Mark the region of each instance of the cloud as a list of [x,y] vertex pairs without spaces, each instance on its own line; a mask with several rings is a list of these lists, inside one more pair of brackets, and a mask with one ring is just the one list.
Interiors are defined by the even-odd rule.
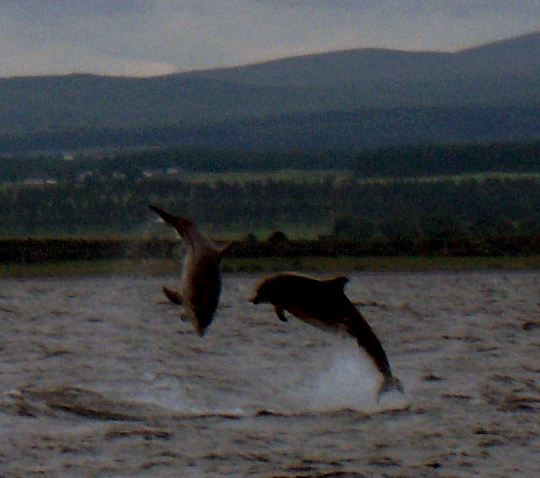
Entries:
[[3,0],[2,5],[4,12],[17,17],[36,21],[48,19],[53,20],[60,20],[67,17],[87,17],[88,15],[105,16],[131,14],[137,14],[149,11],[153,2],[149,0],[88,0],[84,1],[78,0]]
[[31,48],[12,47],[16,54],[6,56],[0,67],[0,77],[4,71],[4,76],[25,76],[38,74],[43,75],[79,73],[91,72],[95,74],[119,76],[131,76],[140,77],[170,74],[176,72],[178,68],[177,64],[156,61],[140,58],[132,58],[128,55],[122,56],[117,56],[105,54],[84,54],[80,49],[61,45],[37,47]]
[[494,0],[183,0],[3,0],[0,16],[0,48],[3,53],[0,75],[48,73],[75,71],[138,75],[242,64],[287,56],[349,48],[374,47],[410,49],[453,50],[540,29],[540,12],[536,0],[516,0],[509,2]]

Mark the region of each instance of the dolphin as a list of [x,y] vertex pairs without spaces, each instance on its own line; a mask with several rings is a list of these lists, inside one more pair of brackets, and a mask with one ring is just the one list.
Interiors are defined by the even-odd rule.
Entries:
[[217,307],[221,290],[220,262],[226,247],[221,249],[200,233],[194,223],[182,217],[172,215],[158,207],[151,205],[150,208],[154,211],[168,224],[177,230],[186,248],[181,277],[180,291],[176,291],[163,287],[164,294],[171,302],[182,305],[186,312],[187,319],[194,324],[197,334],[202,337],[212,321],[214,313]]
[[251,300],[254,304],[263,303],[271,303],[279,319],[283,321],[287,321],[284,310],[309,324],[322,329],[336,333],[344,331],[355,338],[359,346],[365,350],[374,362],[384,379],[379,391],[379,396],[384,392],[394,389],[404,392],[402,386],[398,378],[393,375],[387,356],[379,340],[370,326],[344,293],[344,286],[348,282],[348,278],[341,276],[325,280],[320,280],[306,276],[289,273],[283,273],[266,278],[258,287],[255,295]]

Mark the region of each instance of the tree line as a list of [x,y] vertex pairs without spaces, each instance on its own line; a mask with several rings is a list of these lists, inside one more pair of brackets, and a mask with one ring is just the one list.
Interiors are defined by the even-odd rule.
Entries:
[[490,172],[507,172],[540,173],[540,141],[476,144],[416,145],[370,150],[336,150],[307,148],[285,151],[239,151],[193,148],[152,148],[111,151],[91,151],[73,156],[60,153],[0,156],[0,183],[24,181],[29,178],[40,178],[61,181],[74,181],[89,173],[102,178],[120,176],[133,181],[140,179],[146,170],[160,170],[175,169],[183,173],[206,172],[256,172],[293,169],[302,170],[351,170],[359,178],[374,177],[396,178]]
[[[225,257],[236,258],[282,258],[295,259],[305,257],[345,257],[384,256],[388,257],[408,255],[413,256],[455,256],[484,257],[540,254],[540,235],[503,237],[475,238],[457,235],[442,235],[438,237],[424,240],[388,239],[376,239],[368,241],[346,240],[323,236],[313,240],[289,240],[283,232],[277,231],[264,241],[259,241],[248,235],[229,244]],[[178,240],[152,238],[142,239],[46,239],[0,239],[0,264],[40,263],[83,260],[89,261],[109,259],[177,259],[180,255]]]
[[354,178],[322,178],[316,181],[302,182],[289,179],[253,179],[240,182],[187,182],[180,177],[153,177],[130,180],[125,178],[107,179],[91,176],[85,180],[32,186],[11,185],[0,188],[0,235],[13,237],[50,236],[126,236],[162,235],[166,229],[158,224],[148,205],[155,204],[196,221],[211,234],[261,235],[261,231],[317,230],[322,236],[359,241],[387,239],[424,240],[450,234],[481,238],[489,237],[534,235],[540,233],[540,180],[535,176],[510,179],[506,177],[485,179],[472,177],[453,180],[408,181],[394,180],[368,182]]

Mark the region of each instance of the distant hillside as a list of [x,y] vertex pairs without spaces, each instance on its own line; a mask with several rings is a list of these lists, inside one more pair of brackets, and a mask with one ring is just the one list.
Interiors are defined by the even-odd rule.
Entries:
[[455,53],[394,51],[378,49],[363,49],[291,58],[242,67],[193,72],[146,79],[79,75],[0,79],[0,153],[18,153],[39,150],[72,150],[101,147],[182,146],[224,149],[265,150],[324,148],[356,150],[413,144],[527,140],[540,138],[540,81],[540,32]]
[[510,76],[536,78],[540,67],[540,32],[487,44],[453,53],[445,52],[413,52],[382,49],[358,49],[294,57],[234,68],[227,68],[189,73],[184,75],[191,78],[202,78],[246,84],[276,86],[331,86],[347,84],[358,84],[388,80],[395,82],[401,80],[414,81],[462,79],[479,79],[483,77],[493,77]]

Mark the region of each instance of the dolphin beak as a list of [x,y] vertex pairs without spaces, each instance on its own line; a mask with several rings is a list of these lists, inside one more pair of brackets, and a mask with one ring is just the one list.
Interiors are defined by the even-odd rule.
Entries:
[[259,304],[261,301],[261,299],[259,295],[257,294],[250,299],[248,300],[254,304]]
[[173,216],[162,209],[153,205],[150,205],[149,208],[151,209],[159,215],[162,219],[164,221],[170,225],[174,225],[175,220],[174,216]]

